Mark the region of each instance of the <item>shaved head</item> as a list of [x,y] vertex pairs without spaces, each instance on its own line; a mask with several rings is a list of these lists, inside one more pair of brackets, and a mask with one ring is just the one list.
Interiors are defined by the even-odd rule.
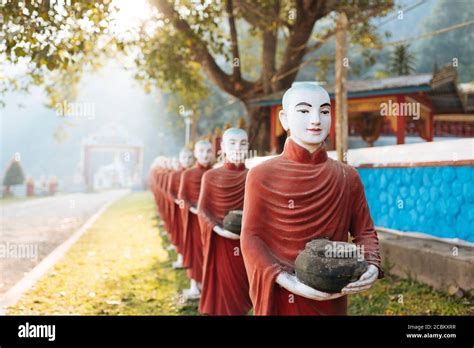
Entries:
[[284,110],[289,110],[290,104],[289,106],[290,100],[290,95],[296,94],[304,92],[308,92],[320,95],[323,99],[330,103],[330,99],[329,95],[325,89],[321,87],[318,83],[314,82],[295,82],[284,94],[282,100],[282,105]]
[[222,139],[221,145],[221,149],[224,154],[227,161],[231,163],[243,163],[247,155],[248,149],[248,136],[246,131],[242,129],[238,128],[230,128],[224,132]]
[[182,148],[179,154],[179,162],[182,168],[189,168],[193,163],[194,159],[193,154],[191,150],[187,148]]
[[187,154],[189,154],[193,152],[188,148],[182,148],[180,151],[180,155]]
[[330,97],[327,91],[315,82],[301,82],[299,83],[294,83],[291,88],[286,91],[282,99],[283,109],[279,111],[279,116],[283,129],[290,132],[290,138],[298,144],[311,152],[315,151],[324,141],[329,133],[331,125],[331,104]]
[[195,147],[204,146],[212,146],[211,142],[207,140],[198,140],[200,141],[196,142]]
[[244,130],[240,128],[237,128],[233,127],[226,130],[223,135],[223,140],[227,138],[232,135],[235,135],[247,137],[247,132]]
[[199,163],[204,166],[206,166],[210,164],[213,160],[212,143],[206,140],[200,140],[195,144],[194,149],[194,155],[196,158],[198,163]]

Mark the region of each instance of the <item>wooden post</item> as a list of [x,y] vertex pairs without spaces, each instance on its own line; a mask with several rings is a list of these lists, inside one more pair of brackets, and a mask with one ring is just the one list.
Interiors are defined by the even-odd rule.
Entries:
[[401,107],[405,101],[405,96],[403,95],[398,95],[397,97],[398,109],[399,111],[397,115],[396,114],[397,120],[397,131],[396,133],[397,145],[401,144],[405,144],[405,115],[401,115],[400,113]]
[[347,49],[347,29],[348,21],[345,13],[340,13],[336,25],[336,47],[335,70],[335,91],[336,113],[335,117],[336,127],[336,149],[338,160],[344,163],[347,163],[348,138],[348,125],[347,102],[347,70],[348,66]]
[[193,144],[196,142],[197,136],[197,126],[198,118],[197,111],[195,106],[193,106],[192,110],[192,114],[191,118],[192,122],[191,127],[192,127],[191,132],[191,144],[195,145]]
[[336,132],[335,125],[336,127],[335,114],[335,100],[333,100],[331,104],[331,120],[330,137],[331,145],[330,150],[335,150],[336,148]]
[[434,119],[433,110],[430,106],[430,110],[429,115],[426,121],[428,142],[432,142],[434,137]]

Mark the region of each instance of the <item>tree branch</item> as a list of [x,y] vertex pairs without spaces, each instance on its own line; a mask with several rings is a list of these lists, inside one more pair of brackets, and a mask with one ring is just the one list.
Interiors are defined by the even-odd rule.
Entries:
[[197,35],[193,31],[188,22],[180,17],[179,13],[175,10],[173,5],[166,0],[153,0],[153,2],[160,12],[170,20],[176,30],[177,30],[189,38],[191,48],[194,54],[193,60],[201,65],[205,71],[217,86],[226,92],[238,98],[247,90],[251,89],[253,87],[254,83],[242,79],[241,81],[233,81],[231,76],[224,72],[219,66],[209,51],[205,42]]
[[[271,26],[273,22],[275,22],[280,25],[287,27],[291,29],[292,25],[288,22],[279,17],[279,5],[278,8],[278,12],[271,15],[266,14],[262,12],[260,8],[256,6],[255,2],[249,2],[246,0],[236,0],[235,4],[239,8],[243,18],[249,23],[253,26],[262,30],[262,31],[267,30],[269,26]],[[275,2],[279,4],[279,0]]]
[[241,75],[240,60],[238,43],[238,39],[234,16],[233,11],[233,0],[226,0],[226,10],[228,17],[230,31],[231,43],[231,47],[233,59],[232,58],[233,74],[233,81],[241,81],[242,76]]
[[312,52],[318,49],[327,42],[328,39],[335,35],[336,31],[336,29],[334,28],[330,30],[329,30],[320,38],[318,38],[314,44],[306,47],[306,53]]
[[[273,79],[272,89],[276,91],[287,87],[295,79],[298,70],[293,70],[300,65],[306,53],[306,45],[310,38],[315,22],[329,13],[329,6],[323,6],[314,1],[300,0],[295,1],[296,9],[296,18],[292,29],[289,35],[281,66],[278,69]],[[288,75],[288,71],[294,72]],[[283,78],[280,76],[286,76]]]
[[[302,65],[304,57],[307,53],[317,50],[331,37],[335,34],[335,28],[328,31],[311,46],[307,46],[314,24],[317,20],[327,15],[333,10],[338,10],[338,3],[333,0],[330,0],[322,3],[318,1],[300,0],[296,0],[297,12],[297,18],[293,29],[290,33],[282,64],[273,78],[274,82],[281,81],[275,84],[274,90],[282,89],[286,87],[293,81]],[[391,7],[390,2],[376,6],[367,11],[361,12],[356,8],[346,14],[351,18],[348,26],[353,26],[367,21],[374,16],[378,15],[386,8]]]
[[[348,25],[348,28],[355,26],[355,25],[363,23],[373,17],[380,13],[380,8],[374,8],[367,12],[362,15],[357,16],[356,14],[347,17],[350,18]],[[330,38],[336,34],[336,28],[334,28],[329,30],[320,38],[315,41],[318,41],[311,46],[306,46],[306,53],[312,52],[318,49]]]
[[[261,78],[263,85],[264,93],[267,94],[271,92],[271,87],[272,79],[275,73],[276,69],[276,58],[278,39],[278,26],[271,26],[263,31],[262,38],[263,42],[262,49],[262,63]],[[280,11],[280,0],[274,0],[272,11],[277,17]]]

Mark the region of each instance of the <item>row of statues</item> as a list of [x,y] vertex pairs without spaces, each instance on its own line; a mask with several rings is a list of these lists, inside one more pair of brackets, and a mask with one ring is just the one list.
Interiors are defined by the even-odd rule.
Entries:
[[[367,290],[382,275],[378,241],[358,173],[353,167],[328,158],[324,143],[331,125],[331,108],[329,94],[322,88],[312,82],[293,84],[283,97],[283,108],[279,115],[282,126],[289,134],[282,154],[259,164],[249,170],[244,166],[249,147],[247,133],[240,128],[230,128],[223,134],[221,148],[224,157],[223,164],[213,168],[212,144],[206,140],[195,143],[194,152],[185,149],[180,152],[179,161],[159,157],[151,169],[150,183],[160,216],[179,257],[172,267],[187,269],[192,285],[182,295],[189,300],[199,299],[199,313],[210,315],[245,315],[253,308],[254,315],[343,315],[347,313],[347,295]],[[367,265],[362,274],[336,292],[327,292],[315,288],[302,281],[295,270],[295,260],[310,242],[316,239],[347,243],[349,236],[362,253]],[[240,235],[224,227],[224,220],[229,212],[243,210]],[[196,164],[192,166],[194,156]]]

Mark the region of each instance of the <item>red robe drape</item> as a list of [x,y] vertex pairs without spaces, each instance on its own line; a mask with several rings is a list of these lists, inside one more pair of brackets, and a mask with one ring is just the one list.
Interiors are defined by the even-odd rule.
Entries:
[[163,189],[163,185],[162,181],[165,170],[161,168],[154,170],[154,174],[152,179],[154,183],[151,187],[152,187],[158,212],[161,218],[162,220],[163,218],[164,211],[163,208],[163,196],[164,194]]
[[212,315],[245,315],[251,308],[247,275],[245,271],[239,240],[233,240],[219,236],[213,230],[215,225],[222,226],[223,217],[231,210],[242,209],[247,171],[244,165],[236,165],[226,162],[223,167],[207,171],[203,176],[198,205],[198,216],[201,229],[204,255],[203,266],[203,277],[201,297],[199,308],[201,313]]
[[182,231],[183,231],[182,237],[183,243],[182,253],[183,257],[183,266],[188,269],[188,274],[190,278],[200,282],[202,281],[203,252],[201,232],[197,215],[189,211],[190,206],[197,207],[201,185],[201,179],[205,172],[211,168],[210,166],[203,166],[197,163],[195,167],[187,170],[182,173],[180,187],[178,194],[178,198],[181,202]]
[[169,175],[168,184],[168,194],[169,214],[169,219],[170,223],[169,228],[170,237],[172,244],[176,246],[177,253],[182,253],[182,225],[180,207],[175,201],[178,197],[178,193],[180,185],[181,179],[181,175],[185,168],[181,168],[178,170],[174,171]]
[[306,243],[316,238],[324,237],[337,241],[348,241],[348,231],[354,237],[354,243],[364,245],[364,253],[366,261],[380,268],[378,240],[369,211],[361,181],[356,170],[352,167],[328,158],[324,146],[312,154],[288,138],[282,155],[264,162],[251,169],[247,177],[241,239],[243,255],[250,283],[250,294],[256,315],[345,315],[347,311],[347,296],[327,301],[317,301],[291,294],[274,282],[280,270],[292,271],[297,254],[305,248]]
[[158,176],[158,183],[160,202],[160,215],[162,220],[164,224],[165,229],[169,234],[170,228],[170,212],[169,208],[168,187],[168,179],[170,174],[170,170],[165,170]]

